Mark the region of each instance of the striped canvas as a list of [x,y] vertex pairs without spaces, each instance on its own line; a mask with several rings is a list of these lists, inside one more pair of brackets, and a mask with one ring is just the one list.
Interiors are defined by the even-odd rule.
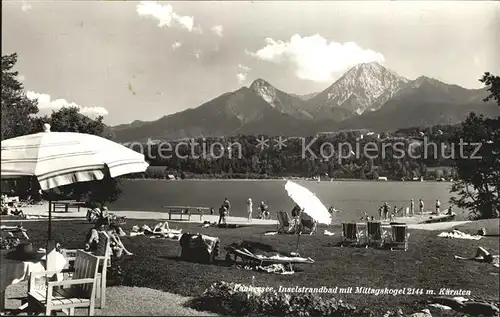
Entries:
[[1,178],[15,178],[25,176],[36,176],[40,184],[41,189],[44,190],[77,182],[83,182],[103,179],[107,168],[111,177],[115,177],[126,174],[144,172],[149,164],[144,160],[144,155],[112,141],[94,135],[69,132],[52,132],[48,131],[9,139],[1,142]]

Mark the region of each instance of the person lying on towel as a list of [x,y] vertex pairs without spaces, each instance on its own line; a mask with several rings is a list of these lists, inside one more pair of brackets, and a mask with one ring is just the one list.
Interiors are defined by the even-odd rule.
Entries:
[[495,256],[494,256],[485,249],[482,247],[478,247],[478,248],[474,257],[470,258],[463,257],[457,256],[455,254],[455,258],[461,260],[472,260],[480,262],[489,263],[493,263]]

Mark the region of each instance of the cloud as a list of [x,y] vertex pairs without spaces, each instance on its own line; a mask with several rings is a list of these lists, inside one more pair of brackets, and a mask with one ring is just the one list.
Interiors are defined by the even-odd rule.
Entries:
[[186,29],[190,32],[196,30],[200,31],[199,27],[195,28],[194,23],[194,18],[191,16],[182,16],[174,12],[172,6],[168,4],[163,5],[158,3],[155,1],[142,1],[136,6],[137,13],[141,16],[150,16],[158,21],[158,26],[161,27],[167,26],[168,27],[178,27]]
[[223,36],[223,26],[221,25],[216,25],[212,27],[211,30],[213,32],[217,35],[221,37]]
[[197,50],[193,52],[193,56],[194,55],[196,59],[200,59],[201,57],[201,51],[199,50]]
[[179,48],[183,45],[179,42],[176,42],[172,44],[172,49],[175,50],[178,48]]
[[21,10],[25,12],[31,9],[32,9],[32,7],[29,3],[25,2],[23,2],[21,8]]
[[247,74],[245,73],[240,73],[236,74],[237,79],[239,84],[242,84],[247,78]]
[[241,84],[246,81],[248,74],[248,73],[251,69],[251,68],[241,64],[238,64],[238,68],[242,70],[241,72],[236,74],[237,79],[239,84]]
[[238,64],[238,68],[239,68],[245,71],[246,72],[247,72],[252,69],[244,65],[240,64]]
[[108,112],[105,108],[101,107],[89,107],[81,106],[73,102],[69,102],[64,99],[59,99],[51,100],[51,96],[47,94],[36,93],[32,91],[28,91],[27,96],[29,99],[38,101],[38,107],[40,111],[40,115],[50,115],[53,111],[57,111],[65,107],[75,107],[79,109],[81,114],[91,117],[104,116],[108,114]]
[[266,45],[255,52],[246,51],[246,53],[254,57],[262,60],[279,64],[291,64],[295,71],[297,77],[303,79],[318,82],[328,82],[336,78],[335,75],[344,72],[356,64],[376,61],[382,63],[386,60],[382,54],[368,49],[364,49],[354,42],[343,43],[329,42],[324,38],[318,34],[307,37],[302,37],[297,34],[291,37],[289,41],[282,41],[269,38],[265,39]]

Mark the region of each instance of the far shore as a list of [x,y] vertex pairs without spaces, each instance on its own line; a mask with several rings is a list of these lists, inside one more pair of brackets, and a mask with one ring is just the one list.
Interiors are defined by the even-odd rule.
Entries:
[[[170,181],[168,182],[177,181],[284,181],[288,180],[295,181],[305,181],[316,182],[318,181],[313,179],[299,178],[264,178],[260,179],[258,178],[192,178],[178,179],[156,178],[123,178],[127,180],[138,181]],[[408,180],[406,181],[389,179],[387,180],[380,180],[360,179],[338,178],[339,179],[326,180],[322,180],[319,182],[323,183],[343,181],[348,181],[371,182],[416,182],[414,183],[422,182],[431,182],[448,183],[452,183],[449,181],[444,181],[430,180],[418,181]]]

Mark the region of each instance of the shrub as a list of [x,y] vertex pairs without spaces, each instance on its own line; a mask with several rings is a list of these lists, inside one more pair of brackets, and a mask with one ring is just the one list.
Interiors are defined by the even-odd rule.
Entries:
[[241,284],[221,282],[216,282],[209,287],[202,295],[192,301],[194,308],[226,315],[241,316],[247,315],[258,316],[336,316],[340,317],[345,316],[362,316],[366,317],[375,316],[370,311],[364,310],[359,310],[354,306],[335,299],[336,298],[325,299],[315,294],[295,294],[279,293],[274,290],[265,292],[260,288],[252,288],[248,291],[240,291]]

